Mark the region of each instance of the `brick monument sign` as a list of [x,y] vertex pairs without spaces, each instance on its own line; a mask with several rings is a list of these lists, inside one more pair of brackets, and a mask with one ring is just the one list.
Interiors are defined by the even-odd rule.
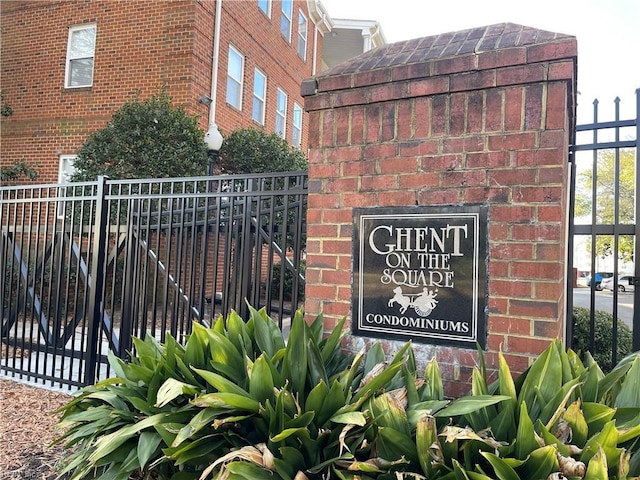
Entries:
[[437,358],[450,396],[466,391],[472,368],[477,362],[477,343],[484,349],[488,369],[496,370],[498,352],[502,350],[513,372],[522,372],[553,338],[564,337],[566,317],[566,247],[568,208],[568,149],[574,128],[577,43],[575,37],[507,23],[392,43],[368,52],[302,83],[302,92],[309,115],[309,196],[305,311],[310,317],[322,313],[328,330],[343,316],[351,318],[350,348],[357,349],[380,340],[390,353],[411,338],[419,361]]

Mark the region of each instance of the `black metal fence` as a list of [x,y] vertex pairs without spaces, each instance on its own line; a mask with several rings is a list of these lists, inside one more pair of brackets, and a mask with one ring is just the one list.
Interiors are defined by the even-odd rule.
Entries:
[[[635,260],[640,248],[640,194],[640,169],[638,165],[638,155],[640,140],[640,90],[636,90],[636,118],[622,119],[620,113],[620,99],[614,101],[613,121],[600,121],[600,103],[596,100],[593,104],[593,122],[576,126],[576,139],[570,150],[571,176],[571,197],[569,259],[569,278],[574,281],[568,283],[568,318],[571,320],[574,306],[589,309],[589,339],[588,348],[592,353],[609,347],[612,365],[620,360],[619,345],[622,341],[619,335],[624,323],[631,330],[632,350],[640,350],[640,262]],[[614,324],[608,326],[609,332],[598,331],[597,320],[599,311],[611,315]],[[572,322],[568,321],[567,339],[576,340],[572,327]],[[604,336],[611,339],[611,344],[599,344]]]
[[208,323],[234,310],[246,319],[248,304],[256,308],[263,308],[286,329],[292,311],[300,306],[304,292],[304,255],[306,224],[307,172],[250,175],[116,181],[100,178],[97,182],[54,185],[0,187],[0,240],[1,372],[28,380],[71,388],[93,383],[110,375],[106,359],[108,350],[123,358],[132,350],[131,337],[150,334],[163,342],[168,332],[180,340],[191,331],[192,322]]

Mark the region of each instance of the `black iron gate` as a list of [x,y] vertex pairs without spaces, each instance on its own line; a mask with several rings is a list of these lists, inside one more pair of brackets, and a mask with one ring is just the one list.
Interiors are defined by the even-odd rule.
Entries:
[[97,182],[0,188],[0,264],[1,350],[0,371],[4,374],[62,387],[79,387],[109,376],[106,354],[110,351],[124,359],[131,350],[131,336],[143,337],[149,333],[162,342],[168,333],[180,340],[191,331],[192,321],[207,323],[234,310],[246,319],[248,303],[257,309],[262,307],[285,328],[293,310],[300,306],[304,292],[304,261],[307,177],[305,172],[251,175],[117,181],[100,178]]
[[[575,312],[577,318],[588,318],[588,343],[581,346],[593,353],[608,348],[612,365],[620,359],[623,333],[632,340],[632,351],[640,350],[640,262],[634,260],[640,249],[640,169],[638,163],[640,136],[640,88],[636,93],[636,114],[634,119],[620,119],[620,99],[614,100],[614,119],[610,121],[599,120],[599,104],[597,100],[593,102],[593,122],[576,126],[576,140],[570,149],[571,179],[569,262],[568,302],[569,308],[567,314],[570,320]],[[574,349],[579,342],[578,326],[567,321],[567,338]],[[603,333],[600,322],[611,319],[608,332]],[[578,314],[581,308],[586,316]]]

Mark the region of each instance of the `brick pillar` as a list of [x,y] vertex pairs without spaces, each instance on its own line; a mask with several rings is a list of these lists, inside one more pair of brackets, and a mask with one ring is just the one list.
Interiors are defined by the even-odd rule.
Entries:
[[[328,330],[343,316],[351,316],[353,207],[487,204],[488,208],[487,350],[484,355],[489,368],[497,366],[497,352],[501,349],[514,372],[520,372],[555,338],[564,336],[566,311],[566,266],[568,195],[568,147],[573,130],[577,45],[574,37],[506,23],[391,44],[366,53],[302,83],[302,91],[309,116],[310,144],[308,230],[305,310],[310,317],[323,313]],[[472,349],[416,344],[416,352],[422,361],[437,357],[451,396],[464,391],[478,353]],[[376,340],[352,337],[353,349]],[[390,351],[397,347],[393,341],[382,341]]]

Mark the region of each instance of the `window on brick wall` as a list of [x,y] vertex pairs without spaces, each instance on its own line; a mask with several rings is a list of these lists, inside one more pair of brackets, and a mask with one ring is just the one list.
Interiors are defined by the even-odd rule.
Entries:
[[227,83],[226,102],[241,111],[242,101],[243,75],[244,65],[244,56],[239,53],[236,49],[231,46],[229,48],[228,62]]
[[96,39],[96,24],[74,26],[69,28],[66,63],[65,80],[65,87],[69,88],[84,87],[92,86],[93,82],[95,49]]
[[286,120],[287,100],[287,96],[285,92],[279,88],[277,90],[276,108],[275,129],[276,133],[284,139],[286,135]]
[[302,138],[302,123],[303,111],[301,106],[294,102],[293,110],[292,145],[297,148],[301,148]]
[[282,0],[281,25],[281,33],[285,39],[289,42],[291,42],[291,34],[293,11],[293,0]]
[[302,59],[306,61],[307,38],[308,24],[307,19],[303,13],[299,11],[298,26],[298,35],[297,50],[298,54]]
[[258,0],[258,7],[269,17],[271,17],[271,0]]
[[[77,156],[75,155],[59,155],[59,161],[58,182],[61,186],[58,190],[58,196],[63,198],[66,194],[66,187],[63,185],[70,183],[71,176],[75,173],[74,163]],[[64,210],[65,206],[64,202],[58,202],[57,213],[58,218],[63,218],[65,214]]]
[[266,88],[267,78],[257,67],[254,72],[253,100],[252,109],[252,119],[263,126],[265,122],[265,112]]

